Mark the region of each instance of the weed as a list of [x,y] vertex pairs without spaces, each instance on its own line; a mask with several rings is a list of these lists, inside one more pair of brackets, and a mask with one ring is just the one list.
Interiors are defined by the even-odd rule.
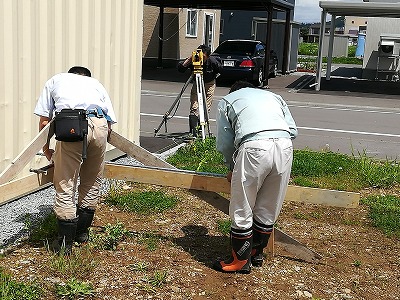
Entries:
[[70,279],[70,280],[63,284],[56,284],[56,294],[61,297],[66,297],[71,300],[86,296],[93,296],[95,291],[91,283],[79,281],[74,278]]
[[295,212],[294,214],[294,218],[296,219],[303,220],[309,220],[309,218],[306,214],[299,212]]
[[353,266],[357,267],[361,267],[361,263],[362,264],[360,260],[356,260],[353,262]]
[[165,271],[155,271],[152,276],[146,276],[141,279],[142,283],[137,284],[138,289],[139,289],[146,292],[156,292],[156,289],[162,286],[167,281],[167,277],[168,273]]
[[137,262],[135,263],[134,263],[130,265],[129,264],[129,269],[133,271],[143,272],[147,270],[149,266],[149,263],[145,262]]
[[83,279],[90,275],[93,271],[97,263],[94,259],[93,255],[90,250],[89,246],[86,245],[79,248],[74,248],[70,256],[58,255],[54,254],[51,258],[49,262],[49,267],[51,271],[55,274],[60,277],[66,278],[70,278],[70,277]]
[[321,214],[318,212],[311,212],[310,215],[312,218],[317,219],[321,219]]
[[231,220],[229,219],[227,220],[217,220],[217,228],[219,232],[225,235],[229,235],[230,234],[231,226]]
[[107,224],[104,229],[104,233],[100,233],[95,235],[92,235],[89,244],[93,247],[97,249],[106,250],[115,250],[119,242],[123,240],[129,236],[130,232],[124,228],[124,223],[117,223],[113,225],[111,224]]
[[350,225],[348,226],[354,225],[352,226],[356,225],[360,225],[360,221],[353,219],[344,219],[343,222],[344,225]]
[[40,288],[38,284],[33,283],[29,284],[23,283],[18,282],[12,279],[10,275],[6,274],[3,268],[0,267],[0,299],[5,300],[17,300],[21,299],[28,300],[33,300],[40,299],[43,293],[42,289]]
[[152,233],[144,233],[139,239],[139,243],[144,244],[145,244],[148,251],[155,251],[160,241],[160,239],[156,234]]
[[166,283],[168,273],[165,271],[155,271],[153,275],[149,279],[148,277],[148,282],[152,285],[150,286],[156,287],[156,288],[161,286],[165,283]]

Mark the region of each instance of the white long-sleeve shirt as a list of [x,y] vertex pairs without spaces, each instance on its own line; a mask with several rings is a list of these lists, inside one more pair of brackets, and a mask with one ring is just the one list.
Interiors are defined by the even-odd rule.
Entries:
[[218,104],[217,117],[217,137],[216,141],[217,150],[223,154],[226,163],[228,167],[233,168],[233,155],[235,151],[244,142],[252,140],[256,140],[272,138],[289,138],[294,139],[298,134],[297,128],[294,120],[285,102],[282,97],[269,91],[262,90],[257,88],[242,88],[225,96]]

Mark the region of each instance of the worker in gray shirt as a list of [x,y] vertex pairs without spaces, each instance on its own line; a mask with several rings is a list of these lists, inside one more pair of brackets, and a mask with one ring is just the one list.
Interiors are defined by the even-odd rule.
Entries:
[[290,177],[293,155],[292,141],[298,134],[296,125],[287,105],[282,97],[269,91],[256,88],[251,83],[239,81],[232,86],[230,92],[218,103],[217,122],[217,150],[223,154],[225,161],[230,170],[226,178],[231,182],[231,197],[229,209],[229,213],[231,220],[231,256],[226,260],[217,261],[213,264],[215,269],[224,272],[250,273],[252,266],[261,266],[263,261],[263,250],[267,245],[271,232],[281,210]]

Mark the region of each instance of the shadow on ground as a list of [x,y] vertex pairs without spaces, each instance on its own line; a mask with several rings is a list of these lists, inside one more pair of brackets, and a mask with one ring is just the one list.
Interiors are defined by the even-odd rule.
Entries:
[[288,85],[287,88],[297,88],[299,93],[331,94],[343,96],[353,96],[362,97],[368,94],[368,97],[387,98],[397,98],[400,94],[400,82],[381,80],[372,80],[362,79],[362,69],[359,67],[343,67],[341,66],[332,71],[330,80],[326,80],[326,77],[322,77],[320,91],[315,91],[315,85],[312,84],[315,82],[315,74],[307,74],[300,77]]

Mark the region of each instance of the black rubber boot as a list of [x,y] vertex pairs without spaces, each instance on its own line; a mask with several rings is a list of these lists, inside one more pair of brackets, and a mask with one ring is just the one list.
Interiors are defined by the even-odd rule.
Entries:
[[194,136],[192,137],[197,137],[197,132],[199,124],[199,118],[195,115],[189,115],[189,123],[190,133]]
[[58,219],[58,237],[54,240],[52,245],[52,249],[54,253],[63,255],[68,256],[71,254],[76,232],[78,220],[78,216],[74,219],[68,220],[62,220]]
[[82,208],[78,206],[77,209],[77,215],[79,218],[77,226],[75,241],[75,242],[80,243],[86,243],[89,239],[89,227],[91,226],[94,216],[95,210],[90,208]]
[[273,229],[273,225],[265,225],[258,222],[254,220],[253,223],[253,243],[251,255],[251,260],[252,266],[257,267],[261,267],[263,263],[263,250],[267,245]]
[[251,263],[250,259],[252,247],[252,229],[244,230],[235,229],[231,228],[231,244],[232,250],[231,257],[224,261],[216,261],[213,266],[215,270],[220,271],[226,273],[242,273],[247,274],[251,272]]

